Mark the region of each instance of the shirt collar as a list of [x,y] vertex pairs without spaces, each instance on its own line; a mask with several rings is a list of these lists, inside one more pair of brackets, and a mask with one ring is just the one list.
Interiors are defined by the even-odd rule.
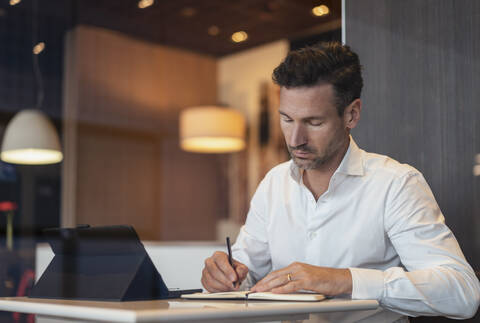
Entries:
[[[335,173],[342,173],[347,175],[360,176],[364,176],[363,160],[362,151],[357,145],[350,135],[350,140],[349,147]],[[300,182],[303,174],[303,169],[298,168],[292,160],[290,162],[290,175],[295,181]]]
[[350,140],[349,147],[341,163],[335,172],[356,176],[364,176],[363,160],[363,156],[362,151],[357,145],[350,135]]

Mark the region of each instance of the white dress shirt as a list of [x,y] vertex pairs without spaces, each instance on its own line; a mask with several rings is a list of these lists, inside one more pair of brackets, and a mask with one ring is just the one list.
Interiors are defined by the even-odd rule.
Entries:
[[466,318],[475,315],[480,299],[480,284],[472,269],[465,259],[453,234],[444,222],[444,218],[425,179],[419,171],[408,165],[400,163],[386,156],[364,152],[350,139],[350,145],[340,165],[331,178],[327,191],[316,200],[308,188],[303,184],[302,171],[291,161],[276,166],[263,179],[252,199],[246,223],[242,228],[233,249],[234,258],[243,263],[249,268],[249,280],[258,281],[270,272],[287,266],[294,262],[303,262],[311,265],[350,269],[353,281],[352,299],[377,299],[382,307],[406,315],[442,315],[454,318]]

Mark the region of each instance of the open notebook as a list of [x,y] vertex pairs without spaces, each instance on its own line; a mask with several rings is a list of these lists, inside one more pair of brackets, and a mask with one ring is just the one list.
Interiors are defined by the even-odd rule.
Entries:
[[309,301],[311,302],[324,300],[325,296],[321,294],[312,293],[308,292],[301,292],[285,294],[277,294],[269,292],[256,292],[256,293],[248,291],[235,291],[231,292],[205,293],[201,293],[185,294],[180,297],[187,299],[203,299],[240,300],[238,299],[250,300],[291,301]]

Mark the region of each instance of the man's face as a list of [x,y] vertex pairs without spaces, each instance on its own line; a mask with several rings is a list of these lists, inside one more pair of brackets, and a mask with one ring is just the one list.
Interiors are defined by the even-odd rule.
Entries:
[[291,156],[296,165],[300,168],[305,169],[316,169],[328,162],[335,156],[344,149],[346,141],[348,141],[349,132],[345,126],[343,118],[339,116],[336,108],[334,104],[334,92],[331,84],[321,84],[310,87],[284,88],[283,86],[280,91],[280,104],[279,108],[281,128],[285,137],[286,143]]

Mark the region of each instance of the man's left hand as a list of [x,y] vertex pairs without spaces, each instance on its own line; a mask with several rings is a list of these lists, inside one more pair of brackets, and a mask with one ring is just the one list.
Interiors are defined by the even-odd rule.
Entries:
[[290,293],[302,290],[314,291],[326,295],[333,296],[352,292],[352,278],[349,270],[315,266],[303,263],[295,262],[288,266],[279,270],[271,272],[250,289],[253,292],[259,292],[270,291],[274,293]]

